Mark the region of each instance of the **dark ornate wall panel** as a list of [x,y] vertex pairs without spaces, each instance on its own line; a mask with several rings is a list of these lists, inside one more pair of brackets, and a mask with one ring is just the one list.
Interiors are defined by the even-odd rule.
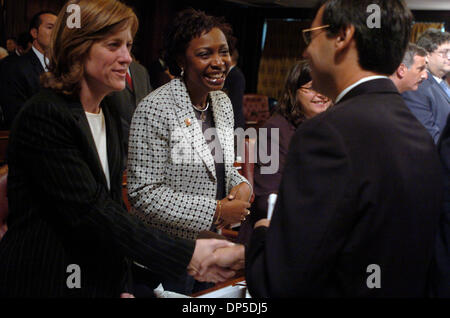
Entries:
[[[274,7],[250,7],[219,0],[122,0],[133,7],[140,21],[140,28],[135,40],[134,56],[143,64],[148,67],[158,56],[162,47],[164,31],[175,15],[177,11],[189,7],[203,10],[212,15],[224,16],[233,27],[241,57],[240,66],[246,76],[247,86],[247,92],[252,93],[256,92],[261,48],[262,30],[265,19],[281,18],[306,19],[311,18],[312,12],[307,9],[297,9]],[[7,36],[15,36],[28,29],[28,24],[33,14],[46,8],[58,12],[66,0],[0,0],[2,14],[0,18],[0,46],[5,46],[5,40]],[[416,22],[445,22],[448,31],[450,27],[450,11],[415,11]]]

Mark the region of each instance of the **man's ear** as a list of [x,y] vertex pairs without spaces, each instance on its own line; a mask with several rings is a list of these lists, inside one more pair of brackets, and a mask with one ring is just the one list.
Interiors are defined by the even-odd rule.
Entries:
[[404,77],[407,71],[407,68],[405,64],[401,63],[399,67],[397,68],[396,73],[397,71],[397,75],[401,80]]
[[355,29],[353,25],[349,25],[340,29],[340,30],[337,35],[336,40],[336,49],[338,50],[342,50],[348,48],[350,44],[354,37]]
[[30,31],[30,35],[32,36],[33,40],[37,39],[38,35],[38,30],[36,28],[32,28]]

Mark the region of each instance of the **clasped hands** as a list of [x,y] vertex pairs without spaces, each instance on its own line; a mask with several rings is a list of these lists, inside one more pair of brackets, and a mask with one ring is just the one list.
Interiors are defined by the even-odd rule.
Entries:
[[[245,262],[245,249],[243,245],[239,244],[235,244],[225,240],[209,239],[197,239],[194,253],[188,268],[188,273],[199,281],[206,281],[215,283],[224,281],[234,276],[237,270],[244,268]],[[250,187],[247,183],[242,182],[231,189],[230,194],[219,202],[216,209],[217,217],[216,224],[218,229],[230,224],[237,223],[244,220],[249,214],[251,191]]]
[[216,209],[216,219],[215,223],[218,229],[220,229],[226,226],[244,221],[250,213],[249,209],[250,205],[249,201],[251,196],[251,190],[250,186],[246,182],[242,182],[231,189],[229,195],[222,200],[218,201]]
[[[224,281],[231,278],[235,275],[237,270],[244,268],[245,264],[245,247],[241,244],[235,244],[225,240],[211,239],[197,239],[195,249],[191,261],[188,266],[188,273],[199,281],[206,281],[215,283]],[[255,228],[262,226],[269,227],[271,221],[267,219],[262,219],[255,223]]]

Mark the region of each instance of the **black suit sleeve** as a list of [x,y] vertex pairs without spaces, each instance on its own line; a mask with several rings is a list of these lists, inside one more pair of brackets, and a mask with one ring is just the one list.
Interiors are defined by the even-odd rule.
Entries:
[[436,104],[435,99],[437,98],[431,93],[431,86],[426,90],[421,89],[414,91],[407,91],[402,94],[405,102],[411,111],[422,124],[428,131],[432,137],[437,144],[439,136],[442,132],[437,124],[440,113],[438,114],[439,107],[435,106]]
[[6,127],[10,129],[11,125],[19,110],[21,108],[28,98],[30,93],[27,87],[27,79],[23,77],[23,75],[17,63],[11,62],[13,63],[6,63],[2,69],[1,80],[1,104],[3,109]]
[[[154,272],[167,276],[177,276],[185,272],[193,252],[195,242],[179,239],[174,239],[155,229],[148,227],[127,213],[122,204],[112,199],[106,187],[94,177],[92,165],[88,165],[87,154],[81,149],[86,149],[85,138],[80,136],[80,129],[68,113],[57,109],[59,105],[41,104],[26,105],[13,128],[9,157],[22,161],[20,165],[26,168],[25,174],[29,176],[36,202],[46,207],[44,218],[60,231],[63,240],[68,240],[81,250],[93,242],[109,250],[113,250],[120,254],[148,267]],[[11,200],[13,204],[21,205],[20,200]],[[11,206],[11,210],[21,211],[20,207]]]
[[20,110],[28,99],[38,91],[40,86],[40,81],[39,76],[43,71],[42,66],[33,64],[33,55],[36,60],[34,63],[40,63],[33,53],[29,52],[27,55],[19,57],[12,58],[4,62],[1,71],[1,87],[0,103],[2,106],[4,114],[6,127],[10,130],[12,123]]
[[439,142],[439,151],[444,170],[444,193],[443,208],[439,222],[435,247],[435,259],[433,263],[431,284],[433,296],[450,298],[450,124],[450,116]]
[[246,268],[246,278],[250,293],[255,297],[290,297],[313,296],[316,290],[320,292],[323,281],[329,272],[339,249],[343,244],[344,233],[349,225],[345,215],[338,215],[338,202],[345,202],[345,192],[349,191],[350,173],[349,162],[342,139],[332,127],[322,122],[315,121],[302,124],[295,134],[291,143],[275,209],[269,230],[255,230],[247,251]]
[[239,69],[234,70],[230,71],[229,77],[226,82],[226,87],[225,89],[230,99],[233,106],[234,120],[234,127],[235,129],[239,127],[245,129],[245,120],[243,112],[243,98],[245,91],[245,77]]

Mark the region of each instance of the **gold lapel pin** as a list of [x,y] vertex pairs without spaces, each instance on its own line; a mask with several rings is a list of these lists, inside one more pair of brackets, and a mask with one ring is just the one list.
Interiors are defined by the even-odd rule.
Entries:
[[191,124],[191,119],[190,118],[186,118],[184,121],[187,127],[188,125],[188,128]]

